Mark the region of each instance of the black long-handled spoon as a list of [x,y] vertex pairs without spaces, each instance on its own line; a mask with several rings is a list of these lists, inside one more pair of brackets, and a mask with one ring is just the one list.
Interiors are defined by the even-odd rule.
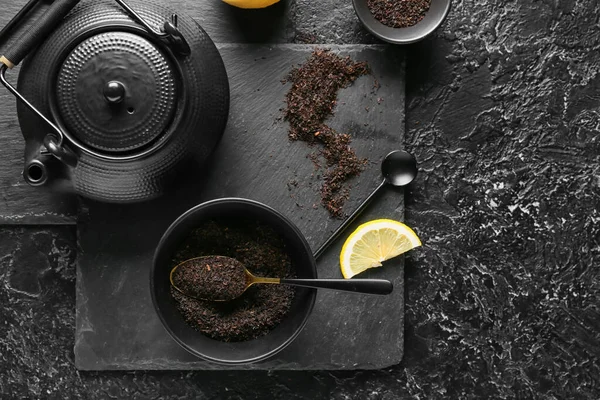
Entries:
[[382,182],[357,208],[317,250],[314,254],[315,258],[319,258],[324,252],[357,217],[363,212],[374,197],[388,184],[398,187],[407,185],[414,180],[418,172],[416,159],[412,154],[402,150],[396,150],[388,154],[382,162],[381,167],[382,174],[384,178]]

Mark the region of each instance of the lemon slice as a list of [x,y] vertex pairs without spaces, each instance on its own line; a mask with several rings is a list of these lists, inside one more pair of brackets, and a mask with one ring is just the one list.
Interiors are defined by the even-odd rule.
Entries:
[[341,271],[345,279],[348,279],[368,269],[382,266],[382,262],[391,259],[416,247],[421,246],[421,241],[412,229],[406,225],[397,221],[386,219],[378,219],[366,223],[359,226],[348,238],[344,244],[340,256],[340,261]]
[[281,0],[222,0],[226,3],[235,7],[247,9],[255,9],[264,8],[273,5]]

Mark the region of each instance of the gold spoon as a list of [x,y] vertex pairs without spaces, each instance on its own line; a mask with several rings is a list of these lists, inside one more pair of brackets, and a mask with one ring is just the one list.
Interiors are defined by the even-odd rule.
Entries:
[[[255,284],[283,284],[313,288],[320,288],[363,293],[384,295],[393,292],[393,283],[387,280],[375,279],[301,279],[258,277],[247,270],[243,264],[237,260],[226,256],[206,256],[194,258],[184,261],[173,268],[170,273],[170,282],[175,289],[186,296],[200,300],[217,301],[230,301],[240,296],[251,286]],[[182,281],[176,273],[178,271],[182,274],[191,274],[187,282]]]

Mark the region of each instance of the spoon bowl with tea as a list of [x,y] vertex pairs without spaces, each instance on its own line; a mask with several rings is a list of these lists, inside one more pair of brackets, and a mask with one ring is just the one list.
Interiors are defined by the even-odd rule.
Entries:
[[233,258],[222,256],[204,256],[190,259],[175,266],[170,273],[170,281],[173,288],[185,295],[195,299],[209,301],[231,301],[241,296],[251,286],[257,284],[282,284],[314,288],[330,289],[344,291],[383,295],[391,293],[393,289],[393,283],[387,280],[375,279],[300,279],[260,277],[256,276],[246,269],[243,263]]

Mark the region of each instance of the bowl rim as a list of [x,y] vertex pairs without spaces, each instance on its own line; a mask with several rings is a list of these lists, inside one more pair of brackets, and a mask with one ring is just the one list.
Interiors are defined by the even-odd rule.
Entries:
[[[451,8],[452,0],[442,0],[446,2],[445,8],[437,24],[430,29],[425,31],[419,35],[416,35],[407,39],[395,39],[382,35],[374,29],[371,23],[363,19],[362,13],[357,10],[357,2],[365,2],[368,0],[352,0],[355,13],[362,24],[371,34],[380,39],[389,43],[396,44],[411,44],[422,40],[434,32],[445,20]],[[395,28],[399,30],[403,28]],[[418,26],[418,23],[413,26]],[[378,20],[377,23],[381,24]]]
[[311,258],[311,268],[316,279],[317,273],[316,260],[310,246],[305,237],[299,229],[290,219],[271,207],[258,201],[244,198],[230,197],[206,201],[191,208],[179,216],[166,230],[158,243],[152,259],[152,264],[150,268],[150,289],[153,307],[163,326],[171,338],[183,348],[195,356],[206,361],[218,364],[232,366],[249,364],[264,360],[271,357],[285,348],[301,333],[307,323],[309,318],[312,313],[316,300],[316,289],[310,289],[311,293],[307,310],[302,320],[292,335],[275,348],[261,355],[251,358],[233,361],[226,360],[207,356],[199,352],[180,339],[173,331],[166,321],[163,315],[159,310],[158,301],[155,290],[154,273],[156,269],[158,254],[164,243],[177,227],[182,223],[191,215],[200,210],[219,204],[244,204],[260,208],[276,216],[291,228],[298,237],[310,256]]

